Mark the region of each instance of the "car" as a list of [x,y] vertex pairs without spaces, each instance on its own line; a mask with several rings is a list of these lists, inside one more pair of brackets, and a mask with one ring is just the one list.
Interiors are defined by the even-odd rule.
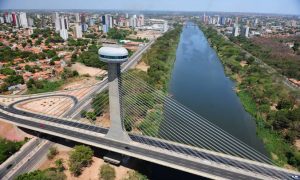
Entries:
[[11,168],[13,165],[14,164],[9,164],[6,168],[7,170]]
[[39,124],[40,128],[43,128],[44,130],[45,126],[44,124],[40,124],[40,126]]
[[296,175],[292,175],[291,178],[295,180],[300,180],[300,176]]
[[126,146],[125,149],[127,150],[131,149],[130,148]]

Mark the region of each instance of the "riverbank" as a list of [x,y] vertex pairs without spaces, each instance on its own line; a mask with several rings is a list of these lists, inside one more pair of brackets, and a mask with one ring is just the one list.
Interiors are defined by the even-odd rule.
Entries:
[[170,80],[171,74],[176,57],[176,50],[179,42],[181,31],[182,33],[182,26],[180,25],[176,25],[173,30],[171,30],[163,35],[164,36],[159,37],[148,52],[143,55],[142,60],[149,68],[147,69],[148,83],[155,87],[157,89],[165,91],[167,90],[167,87]]
[[[295,95],[298,92],[294,92],[282,85],[282,81],[277,77],[277,73],[270,72],[254,60],[256,59],[244,53],[239,47],[233,45],[222,36],[218,34],[216,30],[210,27],[200,26],[211,45],[216,51],[224,67],[226,74],[232,78],[236,83],[237,93],[246,111],[256,119],[257,135],[263,140],[265,147],[273,161],[279,165],[289,168],[292,166],[299,169],[300,167],[300,153],[295,148],[294,143],[300,136],[299,131],[300,125],[300,111],[299,104],[296,100]],[[243,60],[243,66],[240,64]]]
[[[122,82],[124,94],[122,99],[123,107],[125,107],[124,123],[127,131],[155,137],[158,135],[159,127],[163,117],[163,106],[162,102],[158,101],[155,95],[156,90],[167,92],[168,84],[171,77],[171,73],[176,57],[176,51],[182,29],[182,25],[177,25],[171,30],[167,32],[162,36],[158,38],[149,51],[146,52],[143,56],[141,62],[145,68],[142,68],[145,70],[135,69],[123,74]],[[141,81],[145,83],[141,85]]]

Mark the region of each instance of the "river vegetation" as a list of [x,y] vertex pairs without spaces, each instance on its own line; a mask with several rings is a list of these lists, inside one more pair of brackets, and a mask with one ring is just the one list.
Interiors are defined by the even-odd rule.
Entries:
[[[170,79],[171,73],[175,60],[177,47],[182,29],[182,25],[175,25],[173,29],[164,34],[162,37],[158,38],[149,51],[144,54],[141,60],[150,67],[146,72],[138,70],[132,70],[123,75],[123,95],[122,93],[124,112],[125,113],[124,120],[125,127],[127,131],[137,130],[145,135],[156,136],[159,130],[159,125],[163,119],[163,102],[159,102],[156,98],[155,91],[158,90],[165,93],[167,90],[168,83]],[[137,77],[144,82],[146,82],[152,89],[147,87],[143,84],[139,84],[139,81],[136,81],[129,77]]]
[[248,55],[238,46],[227,40],[214,29],[214,28],[201,25],[200,26],[208,40],[216,51],[224,66],[226,74],[236,81],[236,90],[246,110],[256,119],[257,131],[257,135],[263,140],[265,147],[270,154],[270,156],[275,163],[282,166],[290,165],[296,168],[300,169],[300,153],[294,144],[296,140],[300,138],[300,108],[297,99],[299,92],[295,92],[293,91],[283,84],[283,80],[278,72],[271,72],[268,68],[257,61],[255,61],[255,57]]

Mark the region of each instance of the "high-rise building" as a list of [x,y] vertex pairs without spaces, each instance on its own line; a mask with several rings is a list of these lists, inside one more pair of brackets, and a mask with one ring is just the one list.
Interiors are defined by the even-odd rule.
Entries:
[[12,15],[7,12],[5,12],[4,15],[4,22],[7,23],[11,23],[11,17],[10,19],[11,16]]
[[104,15],[102,16],[101,17],[101,22],[104,26],[106,23],[106,19]]
[[95,20],[92,18],[90,18],[89,21],[89,26],[94,26],[95,24]]
[[103,23],[102,28],[103,33],[107,33],[108,31],[107,25],[105,23],[104,25]]
[[82,13],[80,17],[81,21],[82,24],[86,23],[86,18],[84,13]]
[[4,22],[4,18],[2,17],[0,17],[0,24],[3,24]]
[[112,16],[110,16],[109,21],[109,27],[112,28],[113,28],[114,24],[113,23],[114,21]]
[[220,25],[221,23],[221,21],[220,16],[216,16],[216,23],[214,24]]
[[41,17],[41,26],[40,24],[41,28],[45,28],[47,24],[46,19],[44,13]]
[[57,12],[53,14],[52,18],[52,22],[54,22],[55,27],[55,31],[58,32],[59,32],[61,28],[60,27],[60,22],[59,15]]
[[247,37],[248,39],[249,35],[249,28],[250,30],[249,26],[244,26],[242,30],[241,34],[243,37]]
[[74,35],[76,39],[81,38],[82,38],[82,31],[81,27],[79,23],[76,23],[74,29]]
[[109,14],[105,14],[107,15],[102,16],[101,20],[102,24],[102,28],[104,33],[107,33],[111,27],[112,29],[113,27],[113,19]]
[[130,26],[133,28],[137,27],[137,17],[138,16],[134,15],[130,18]]
[[60,37],[65,40],[69,39],[68,38],[68,31],[66,29],[62,29],[58,32],[60,32]]
[[238,24],[235,24],[233,28],[233,36],[235,37],[239,36],[239,28]]
[[221,25],[225,25],[226,23],[226,18],[225,17],[221,17],[220,23]]
[[82,32],[86,32],[88,28],[88,25],[85,23],[81,25],[82,28]]
[[13,26],[17,26],[18,28],[18,25],[17,22],[18,24],[17,20],[17,16],[15,12],[13,12],[12,15],[12,24]]
[[31,18],[27,18],[28,25],[29,27],[33,27],[34,25],[34,20]]
[[239,24],[239,17],[236,17],[235,20],[235,24]]
[[76,23],[80,23],[80,15],[81,14],[77,13],[75,15],[75,21]]
[[140,26],[144,26],[145,24],[144,15],[141,15],[139,16]]
[[258,18],[256,18],[253,23],[253,27],[257,27],[258,23]]
[[28,27],[28,23],[26,13],[24,12],[20,12],[20,24],[23,28],[27,28]]
[[69,29],[68,24],[68,19],[65,17],[63,16],[57,19],[59,19],[59,29],[60,37],[65,40],[69,39],[68,38],[68,27]]

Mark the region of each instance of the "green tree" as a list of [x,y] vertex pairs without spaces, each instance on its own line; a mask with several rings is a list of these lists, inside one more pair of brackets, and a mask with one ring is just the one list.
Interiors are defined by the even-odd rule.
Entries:
[[0,139],[0,164],[1,164],[9,157],[20,149],[25,142],[23,141],[19,142],[15,142],[11,141],[1,138]]
[[6,67],[1,69],[0,70],[0,74],[9,75],[16,75],[16,74],[15,70],[14,70],[10,68]]
[[64,163],[63,159],[59,158],[61,159],[57,159],[55,162],[56,169],[60,172],[64,171],[65,170]]
[[94,111],[90,111],[92,112],[87,112],[85,115],[87,119],[95,121],[97,117]]
[[8,77],[4,80],[9,86],[20,84],[24,84],[24,80],[22,76],[18,75],[12,75]]
[[82,170],[82,168],[86,167],[92,163],[93,152],[91,148],[87,146],[81,145],[77,146],[75,146],[73,151],[71,151],[69,158],[69,170],[72,171],[70,172],[76,176],[80,175]]
[[109,104],[108,97],[108,91],[103,91],[105,92],[102,92],[98,94],[93,98],[92,105],[93,109],[97,116],[100,116],[105,110],[106,109],[107,109]]
[[278,103],[278,104],[276,108],[280,110],[283,109],[292,109],[294,104],[289,98],[287,98],[280,100]]
[[105,164],[100,167],[99,179],[102,180],[114,180],[116,176],[115,169],[108,164]]

